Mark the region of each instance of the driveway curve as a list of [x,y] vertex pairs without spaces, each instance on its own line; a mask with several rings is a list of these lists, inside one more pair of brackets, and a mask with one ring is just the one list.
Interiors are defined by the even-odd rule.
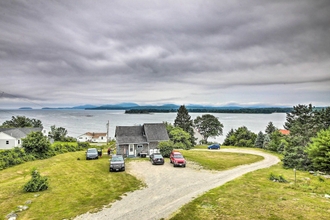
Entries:
[[128,193],[121,199],[111,204],[111,207],[102,209],[99,213],[86,213],[75,218],[76,220],[97,219],[101,220],[116,219],[120,220],[127,219],[158,220],[162,218],[167,218],[180,207],[207,191],[224,184],[246,173],[260,169],[269,167],[276,164],[280,161],[278,157],[262,152],[253,150],[233,149],[221,149],[222,152],[246,153],[263,156],[264,160],[252,164],[239,166],[229,170],[221,171],[212,171],[200,169],[192,163],[187,162],[187,168],[174,168],[169,162],[162,166],[153,166],[150,162],[142,161],[130,162],[127,166],[127,172],[135,176],[146,183],[147,187],[133,192]]

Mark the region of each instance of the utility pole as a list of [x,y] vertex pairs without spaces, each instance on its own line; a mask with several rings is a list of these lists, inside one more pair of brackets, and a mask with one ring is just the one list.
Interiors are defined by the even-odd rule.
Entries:
[[108,146],[109,136],[109,121],[108,119],[107,126],[107,138],[106,143]]

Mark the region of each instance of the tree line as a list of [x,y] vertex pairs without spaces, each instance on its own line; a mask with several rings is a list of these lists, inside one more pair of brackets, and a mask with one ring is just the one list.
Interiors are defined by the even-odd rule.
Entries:
[[[292,108],[281,108],[278,107],[274,108],[243,108],[233,109],[213,108],[188,108],[187,110],[188,112],[199,113],[235,113],[256,114],[261,114],[282,113],[287,113],[292,111]],[[131,109],[125,110],[125,114],[139,114],[160,113],[171,113],[176,112],[179,110],[177,109],[154,109],[152,108],[148,109],[142,108],[144,109]]]
[[[279,153],[283,155],[283,166],[286,168],[293,168],[301,170],[317,170],[326,172],[330,172],[330,107],[322,108],[316,108],[310,105],[298,105],[293,107],[291,111],[286,113],[286,120],[284,127],[290,134],[283,134],[270,121],[263,132],[261,131],[257,134],[251,131],[245,126],[230,130],[226,136],[223,145],[227,146],[248,147],[255,147]],[[222,135],[223,124],[217,118],[210,114],[199,116],[193,121],[184,105],[178,109],[176,118],[173,125],[167,122],[167,129],[171,141],[159,143],[159,148],[164,155],[168,156],[171,150],[176,148],[187,149],[191,149],[196,144],[193,129],[197,129],[203,137],[202,144],[207,144],[207,138]]]

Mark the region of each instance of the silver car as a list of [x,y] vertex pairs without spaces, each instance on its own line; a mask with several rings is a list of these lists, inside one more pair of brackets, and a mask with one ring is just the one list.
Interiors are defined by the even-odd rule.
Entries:
[[86,160],[94,159],[98,159],[98,152],[96,148],[89,148],[86,152]]
[[124,159],[122,155],[113,155],[111,159],[110,160],[110,165],[109,170],[110,172],[115,171],[125,171],[125,163]]

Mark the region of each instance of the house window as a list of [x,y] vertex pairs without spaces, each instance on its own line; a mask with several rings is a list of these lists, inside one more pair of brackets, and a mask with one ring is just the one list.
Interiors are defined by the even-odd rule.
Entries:
[[9,141],[7,139],[6,144],[9,144]]
[[143,146],[142,145],[138,145],[137,148],[140,149],[138,148],[143,148]]
[[103,137],[101,137],[101,140],[103,140]]
[[20,140],[18,140],[18,144],[20,144]]

